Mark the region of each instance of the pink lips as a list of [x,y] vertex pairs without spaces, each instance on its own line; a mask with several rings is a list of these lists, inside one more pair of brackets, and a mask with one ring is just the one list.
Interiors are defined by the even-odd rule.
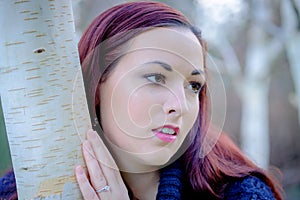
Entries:
[[[166,125],[155,129],[152,129],[152,130],[154,133],[156,137],[165,142],[170,143],[175,141],[179,132],[179,128],[177,127],[175,127],[170,125]],[[174,134],[170,134],[162,132],[162,129],[167,129],[169,131],[173,130],[174,132]]]

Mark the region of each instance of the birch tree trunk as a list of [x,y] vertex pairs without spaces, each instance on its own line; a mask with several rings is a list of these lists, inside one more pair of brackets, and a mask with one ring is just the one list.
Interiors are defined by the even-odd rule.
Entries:
[[56,1],[52,0],[42,0],[36,1],[18,0],[14,1],[4,0],[0,2],[0,93],[9,143],[17,184],[19,199],[81,199],[81,195],[74,177],[74,166],[79,163],[83,164],[80,147],[81,139],[91,125],[86,100],[76,44],[74,40],[75,34],[71,4],[69,0]]

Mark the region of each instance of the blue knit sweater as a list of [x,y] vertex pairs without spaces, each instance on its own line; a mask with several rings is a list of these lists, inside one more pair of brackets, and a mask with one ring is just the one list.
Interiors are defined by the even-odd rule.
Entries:
[[[207,197],[204,193],[192,191],[190,185],[188,191],[183,186],[182,182],[183,174],[181,169],[180,164],[175,162],[171,165],[162,171],[160,177],[160,181],[158,189],[157,200],[165,200],[196,199],[212,199],[212,197]],[[274,194],[269,186],[264,182],[258,178],[254,176],[246,176],[248,177],[238,179],[238,180],[228,185],[225,191],[223,200],[275,200]]]
[[[275,200],[274,196],[269,186],[268,186],[262,181],[256,177],[249,176],[234,182],[228,186],[225,193],[223,200]],[[183,199],[183,194],[185,199],[195,199],[196,195],[201,199],[201,193],[188,192],[184,191],[182,180],[183,174],[181,169],[178,163],[176,163],[164,169],[161,173],[157,196],[156,199],[159,200],[178,200]],[[16,195],[16,185],[13,171],[11,170],[3,176],[0,180],[0,200],[6,200],[15,199]]]
[[17,198],[16,184],[15,179],[15,178],[13,170],[9,170],[4,176],[0,178],[0,200],[13,200]]

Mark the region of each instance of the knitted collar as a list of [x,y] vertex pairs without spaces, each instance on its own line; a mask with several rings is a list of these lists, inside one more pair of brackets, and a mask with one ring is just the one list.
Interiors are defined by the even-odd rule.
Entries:
[[158,188],[158,192],[156,198],[158,200],[181,200],[182,182],[181,182],[183,175],[183,173],[179,162],[177,161],[168,166],[161,171],[159,184]]

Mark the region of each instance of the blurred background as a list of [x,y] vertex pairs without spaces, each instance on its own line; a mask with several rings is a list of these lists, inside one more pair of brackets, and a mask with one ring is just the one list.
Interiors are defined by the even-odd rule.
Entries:
[[[224,92],[216,91],[212,98],[213,104],[217,110],[222,110],[220,114],[226,117],[217,124],[221,129],[229,135],[255,163],[266,169],[279,168],[282,174],[279,178],[283,184],[288,200],[300,199],[300,138],[300,63],[298,59],[300,55],[300,0],[193,0],[177,1],[167,0],[161,1],[179,10],[189,18],[191,22],[202,30],[203,37],[208,43],[209,60],[208,65],[212,83],[222,81],[222,87],[218,86],[219,91],[224,90]],[[76,31],[76,37],[78,41],[82,33],[94,17],[104,10],[125,1],[115,0],[72,0]],[[0,105],[0,177],[11,165],[10,158],[1,107]]]

